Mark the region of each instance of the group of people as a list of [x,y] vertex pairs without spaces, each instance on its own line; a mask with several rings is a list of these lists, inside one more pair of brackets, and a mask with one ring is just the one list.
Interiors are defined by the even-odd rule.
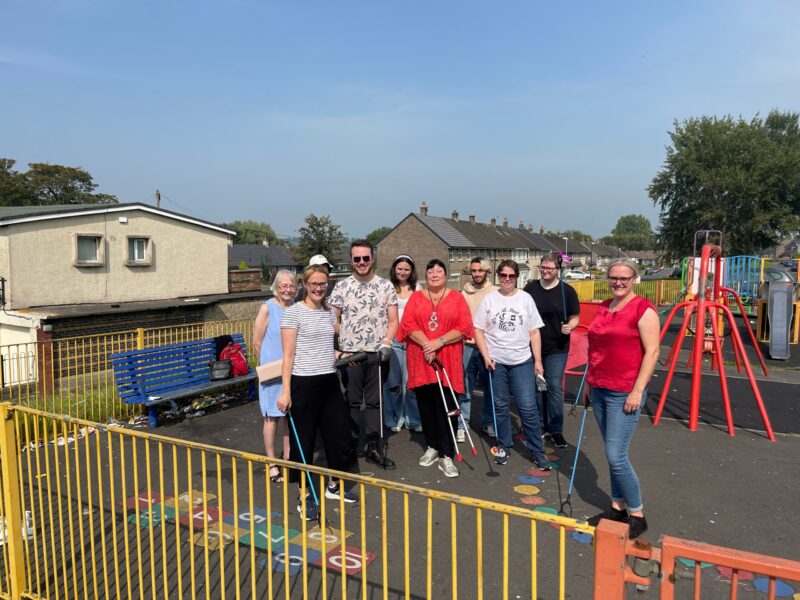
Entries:
[[[266,454],[274,458],[279,428],[283,458],[298,462],[312,459],[318,431],[330,469],[352,471],[359,456],[389,471],[397,466],[386,454],[385,434],[404,427],[423,434],[426,448],[418,463],[424,467],[436,466],[447,478],[460,475],[453,459],[468,435],[472,396],[478,385],[483,387],[482,431],[497,439],[492,451],[494,462],[505,465],[514,449],[509,408],[513,398],[520,420],[524,443],[534,464],[543,471],[551,468],[542,443],[547,436],[556,448],[569,446],[563,435],[563,381],[571,335],[579,324],[580,304],[575,290],[559,279],[560,257],[549,253],[540,260],[540,278],[519,289],[519,264],[505,259],[497,265],[497,287],[492,283],[490,262],[478,256],[470,261],[470,281],[461,292],[448,288],[448,266],[436,258],[425,264],[424,286],[419,284],[415,262],[408,254],[395,257],[387,280],[375,274],[375,250],[368,240],[355,240],[349,248],[353,274],[329,288],[330,264],[323,256],[315,256],[302,274],[300,295],[293,274],[279,270],[273,281],[273,297],[262,306],[254,324],[253,343],[262,363],[283,358],[281,382],[261,385],[260,400]],[[638,272],[635,262],[613,261],[607,272],[612,298],[602,304],[588,329],[587,405],[590,397],[605,446],[611,480],[612,506],[596,517],[629,522],[633,538],[646,530],[638,478],[629,461],[628,450],[658,355],[658,319],[653,305],[632,291]],[[356,495],[331,480],[324,492],[327,498],[358,502]],[[298,511],[313,520],[318,508],[311,493],[298,500]],[[270,478],[281,482],[281,471],[273,465]],[[299,481],[299,472],[290,470],[290,481]],[[288,414],[293,435],[285,423]]]

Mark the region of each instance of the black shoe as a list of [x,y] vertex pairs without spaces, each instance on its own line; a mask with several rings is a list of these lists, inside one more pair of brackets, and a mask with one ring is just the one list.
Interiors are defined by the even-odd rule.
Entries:
[[554,448],[565,448],[569,446],[562,434],[551,434],[551,438]]
[[394,470],[396,466],[395,462],[379,451],[377,445],[371,444],[366,447],[365,453],[365,457],[367,461],[374,463],[386,470]]
[[597,526],[600,520],[603,519],[626,523],[630,520],[626,510],[621,510],[611,507],[604,512],[587,519],[587,523],[592,526]]
[[648,525],[646,520],[644,516],[639,517],[635,516],[629,516],[629,539],[636,539],[648,529]]

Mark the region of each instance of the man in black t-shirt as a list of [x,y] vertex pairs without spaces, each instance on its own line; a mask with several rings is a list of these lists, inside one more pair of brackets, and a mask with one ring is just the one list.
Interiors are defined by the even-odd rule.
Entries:
[[554,448],[564,448],[568,445],[563,436],[563,397],[562,380],[569,352],[570,334],[579,324],[580,303],[575,289],[558,279],[558,257],[553,254],[546,254],[540,261],[540,281],[532,281],[524,288],[532,297],[545,325],[540,329],[544,375],[547,385],[547,391],[537,393],[540,416],[543,420],[542,427],[545,436],[550,435]]

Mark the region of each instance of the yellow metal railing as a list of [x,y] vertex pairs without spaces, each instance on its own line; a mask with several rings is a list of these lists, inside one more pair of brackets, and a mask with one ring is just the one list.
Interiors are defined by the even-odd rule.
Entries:
[[[0,404],[0,461],[2,465],[2,517],[5,524],[0,591],[1,597],[182,598],[475,598],[479,599],[592,597],[592,577],[567,577],[567,572],[589,572],[584,544],[566,544],[568,529],[593,536],[594,527],[552,514],[361,476],[273,460],[283,471],[285,483],[271,483],[266,457],[114,427],[96,427],[90,422],[5,403]],[[321,490],[329,478],[355,491],[361,500],[354,505],[320,496],[320,522],[304,520],[296,509],[298,491],[288,477],[299,472],[299,495],[309,492],[306,470]]]
[[255,364],[250,342],[252,335],[253,320],[224,321],[188,324],[154,328],[143,328],[113,333],[0,346],[0,391],[2,399],[56,413],[102,422],[109,418],[125,418],[139,411],[139,407],[122,403],[117,394],[109,359],[112,354],[137,349],[214,337],[225,334],[243,333],[247,346],[249,363]]
[[[656,306],[673,304],[683,299],[683,289],[681,281],[676,279],[641,281],[634,286],[635,293],[653,302]],[[601,301],[611,298],[611,293],[609,289],[607,280],[587,280],[568,282],[577,291],[580,302],[594,302]]]

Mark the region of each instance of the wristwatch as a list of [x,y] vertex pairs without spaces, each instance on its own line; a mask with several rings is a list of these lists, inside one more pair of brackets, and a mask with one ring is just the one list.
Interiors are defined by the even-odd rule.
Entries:
[[441,342],[442,346],[446,345],[445,337],[440,335],[439,340]]

